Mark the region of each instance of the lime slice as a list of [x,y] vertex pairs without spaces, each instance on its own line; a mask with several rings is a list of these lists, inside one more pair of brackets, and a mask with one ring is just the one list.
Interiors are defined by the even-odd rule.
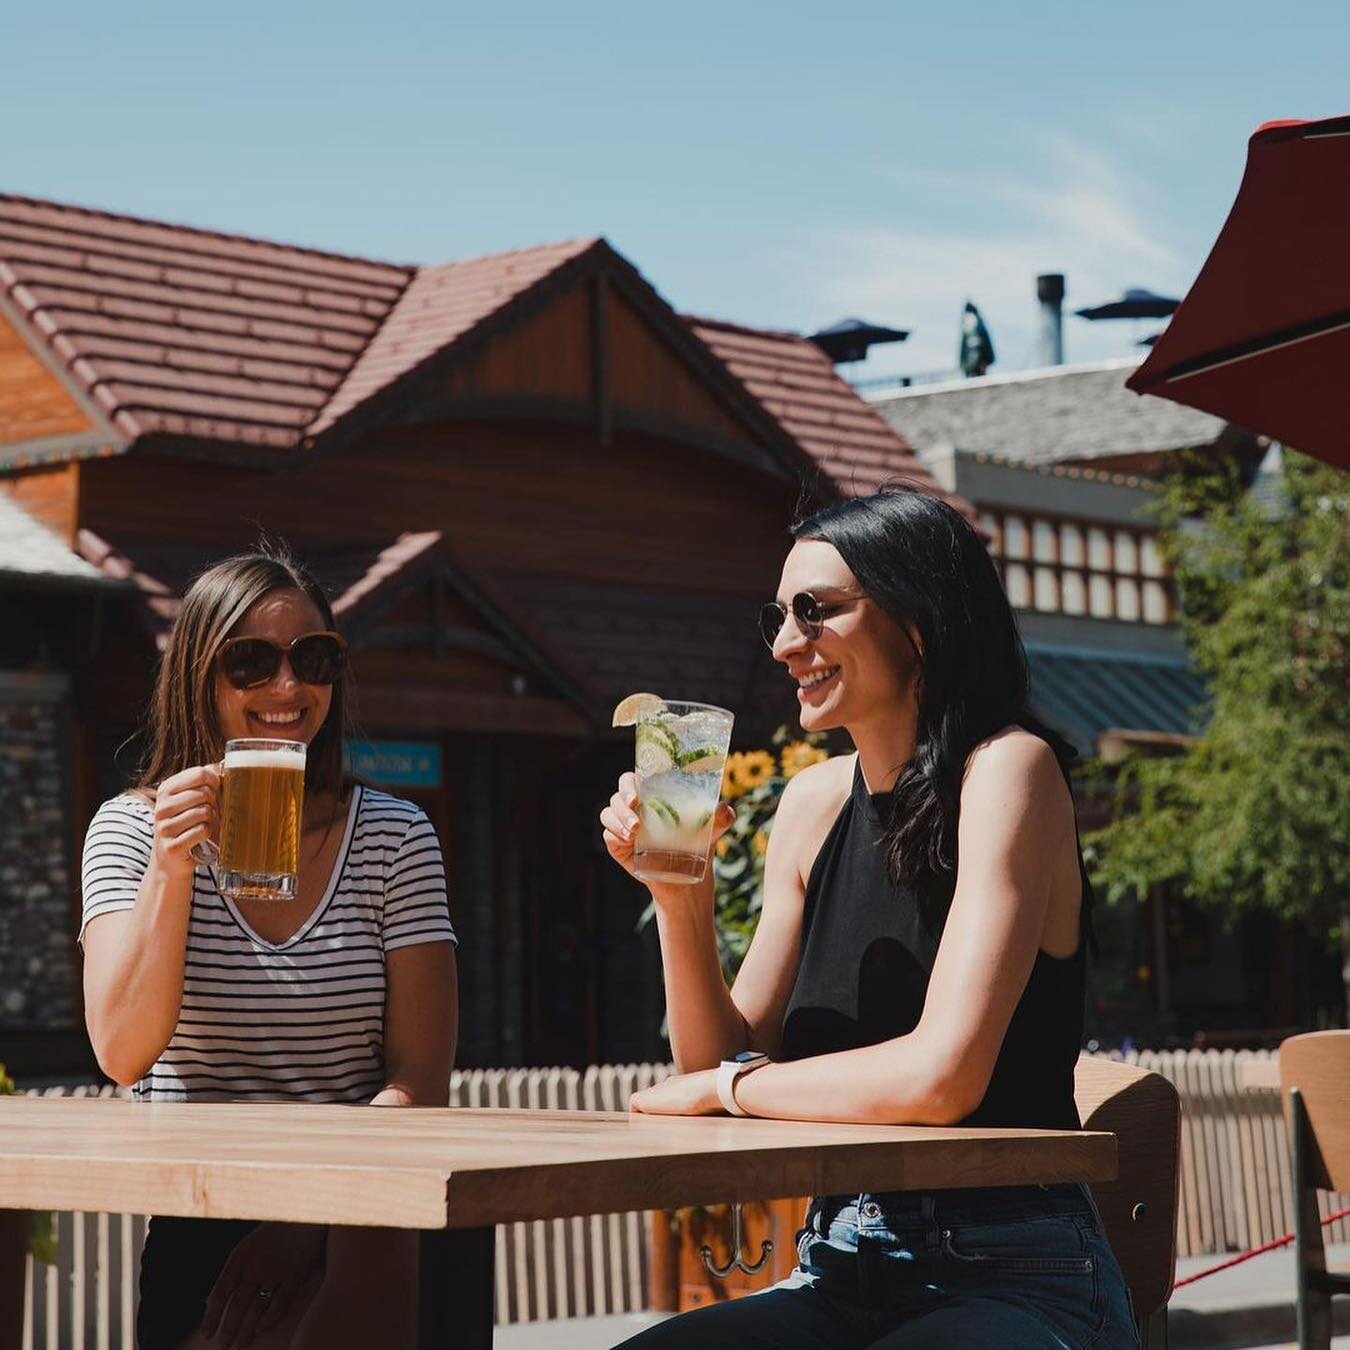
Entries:
[[722,768],[725,762],[725,755],[718,750],[706,748],[696,748],[678,753],[676,757],[676,764],[682,771],[692,773],[711,772]]
[[713,818],[713,810],[705,810],[700,816],[694,828],[701,831]]
[[678,827],[681,823],[679,814],[673,806],[659,797],[651,797],[643,800],[642,805],[666,823]]
[[619,702],[613,712],[611,726],[616,727],[635,725],[644,716],[653,716],[661,710],[664,702],[660,696],[646,692],[629,694]]
[[635,766],[640,775],[647,777],[670,771],[675,765],[679,747],[672,734],[665,728],[657,724],[643,723],[638,726],[635,739]]

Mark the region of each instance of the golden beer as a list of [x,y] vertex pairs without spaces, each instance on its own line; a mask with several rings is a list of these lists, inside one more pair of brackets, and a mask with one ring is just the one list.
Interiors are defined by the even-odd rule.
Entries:
[[224,755],[218,883],[221,892],[235,899],[288,899],[295,895],[303,806],[305,744],[278,740],[249,739],[228,741]]

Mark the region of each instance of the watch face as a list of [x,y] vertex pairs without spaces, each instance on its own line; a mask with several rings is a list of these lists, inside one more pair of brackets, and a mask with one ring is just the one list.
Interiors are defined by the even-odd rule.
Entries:
[[733,1061],[738,1064],[747,1064],[765,1058],[764,1052],[752,1051],[747,1050],[738,1053],[733,1057]]

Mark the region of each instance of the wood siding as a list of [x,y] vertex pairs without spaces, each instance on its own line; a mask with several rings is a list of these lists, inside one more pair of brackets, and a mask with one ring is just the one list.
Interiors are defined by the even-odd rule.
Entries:
[[33,351],[13,325],[0,315],[0,444],[11,444],[74,433],[90,429],[92,422],[60,379]]
[[55,531],[69,545],[73,546],[78,528],[78,498],[80,466],[77,462],[48,468],[16,473],[0,479],[0,490],[4,491],[31,516]]
[[79,523],[124,548],[141,541],[151,545],[146,556],[163,547],[226,550],[252,541],[260,527],[287,537],[300,551],[385,544],[407,531],[442,530],[457,555],[471,568],[714,591],[759,593],[775,584],[795,500],[795,488],[713,454],[632,432],[617,432],[612,447],[600,447],[591,428],[554,423],[447,423],[373,436],[351,452],[316,458],[303,468],[276,474],[168,457],[130,456],[114,461],[91,461],[83,466]]

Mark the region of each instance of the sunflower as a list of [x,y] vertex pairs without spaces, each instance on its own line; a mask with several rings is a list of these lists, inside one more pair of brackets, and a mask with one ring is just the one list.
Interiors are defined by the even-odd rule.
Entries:
[[762,829],[756,832],[751,841],[751,848],[754,854],[761,857],[765,855],[767,851],[769,837],[766,831]]
[[793,741],[784,746],[780,756],[783,779],[790,779],[802,770],[829,757],[828,752],[805,741]]
[[737,772],[743,791],[750,791],[762,785],[775,775],[777,766],[773,755],[763,750],[754,750],[742,753]]
[[746,789],[741,776],[741,764],[744,757],[740,752],[732,752],[727,757],[724,767],[724,772],[721,789],[721,798],[726,801],[734,800],[743,794]]

